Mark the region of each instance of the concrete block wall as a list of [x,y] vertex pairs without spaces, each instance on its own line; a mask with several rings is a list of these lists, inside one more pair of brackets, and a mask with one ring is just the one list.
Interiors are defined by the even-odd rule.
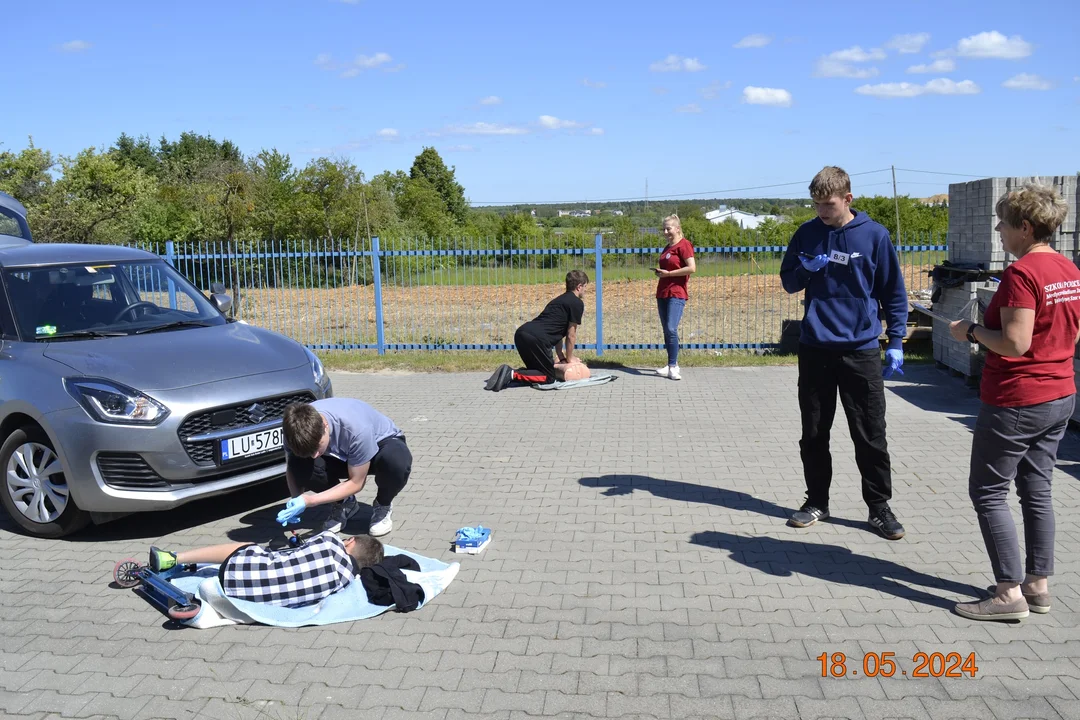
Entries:
[[988,271],[1000,271],[1015,259],[1004,251],[999,233],[993,230],[997,223],[994,207],[998,199],[1007,192],[1032,182],[1053,186],[1070,207],[1065,221],[1052,238],[1051,243],[1054,248],[1075,262],[1080,254],[1080,196],[1076,174],[1063,176],[1028,176],[987,178],[970,182],[950,184],[949,189],[949,227],[947,236],[949,260],[953,262],[969,262],[978,264]]
[[[955,340],[951,335],[946,322],[935,319],[933,323],[933,351],[935,360],[968,377],[980,376],[985,359],[982,346]],[[982,311],[988,303],[997,284],[992,282],[966,283],[956,288],[943,288],[940,297],[934,305],[934,310],[954,319],[967,319],[977,322],[982,322]]]

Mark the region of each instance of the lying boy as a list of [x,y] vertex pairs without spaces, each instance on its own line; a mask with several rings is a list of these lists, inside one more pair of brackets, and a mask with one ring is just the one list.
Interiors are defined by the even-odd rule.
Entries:
[[218,578],[226,597],[293,608],[315,604],[347,586],[360,575],[360,569],[381,563],[384,557],[384,549],[381,542],[369,536],[348,537],[343,540],[333,533],[323,532],[309,538],[296,547],[272,550],[250,543],[230,543],[174,553],[150,547],[149,568],[157,573],[179,565],[198,563],[220,563]]

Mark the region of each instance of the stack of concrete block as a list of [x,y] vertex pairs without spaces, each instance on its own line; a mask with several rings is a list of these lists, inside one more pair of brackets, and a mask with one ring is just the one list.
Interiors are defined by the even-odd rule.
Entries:
[[[977,378],[981,373],[985,358],[980,345],[972,345],[965,340],[957,341],[952,337],[946,322],[935,319],[933,325],[933,353],[936,361],[969,378]],[[992,296],[997,284],[991,281],[985,282],[970,282],[954,288],[943,288],[938,301],[934,303],[934,311],[954,319],[965,319],[977,322],[982,322],[982,314]]]
[[1051,239],[1052,247],[1075,261],[1080,254],[1080,198],[1077,175],[1063,176],[1029,176],[988,178],[971,182],[951,184],[949,188],[949,227],[947,237],[949,259],[954,262],[970,262],[978,264],[988,271],[1000,271],[1015,259],[1006,254],[1001,242],[1000,234],[994,229],[997,223],[994,208],[999,198],[1007,192],[1021,188],[1024,184],[1037,183],[1053,187],[1069,206],[1069,212],[1065,221]]
[[[987,178],[970,182],[950,184],[949,191],[948,259],[954,263],[974,263],[987,272],[999,273],[1016,259],[1005,252],[999,233],[994,229],[998,222],[994,210],[996,203],[1005,193],[1032,182],[1052,186],[1069,206],[1069,212],[1065,221],[1051,239],[1051,245],[1059,252],[1076,262],[1080,256],[1080,198],[1077,175],[1062,176],[1031,176]],[[969,377],[979,376],[984,360],[981,347],[955,341],[951,338],[945,323],[934,321],[934,359]],[[949,316],[959,318],[958,312],[976,297],[984,309],[998,284],[991,283],[969,283],[957,288],[944,288],[934,309]],[[1073,363],[1080,378],[1080,349]],[[972,320],[981,321],[981,315],[965,316]]]

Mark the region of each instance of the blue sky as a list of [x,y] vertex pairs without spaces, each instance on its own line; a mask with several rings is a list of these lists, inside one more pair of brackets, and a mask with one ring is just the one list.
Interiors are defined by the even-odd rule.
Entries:
[[[5,37],[5,110],[0,116],[0,148],[19,151],[33,135],[35,144],[63,155],[112,143],[121,134],[177,137],[185,129],[233,140],[247,154],[275,146],[301,165],[319,155],[347,156],[368,174],[407,167],[423,146],[432,145],[453,165],[472,202],[579,201],[643,197],[678,195],[796,182],[800,185],[737,191],[732,196],[803,196],[807,180],[824,164],[839,164],[854,174],[898,166],[901,193],[920,196],[946,191],[950,176],[915,173],[909,169],[979,175],[1058,174],[1080,172],[1080,4],[1061,2],[887,2],[862,4],[684,2],[667,6],[636,2],[460,3],[311,0],[305,2],[65,3],[44,1],[5,9]],[[891,194],[888,172],[855,176],[856,193]]]

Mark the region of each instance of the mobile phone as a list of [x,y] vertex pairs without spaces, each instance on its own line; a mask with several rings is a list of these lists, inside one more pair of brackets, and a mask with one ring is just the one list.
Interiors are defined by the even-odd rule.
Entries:
[[808,259],[814,259],[816,256],[812,254],[800,251],[799,254],[801,256]]

